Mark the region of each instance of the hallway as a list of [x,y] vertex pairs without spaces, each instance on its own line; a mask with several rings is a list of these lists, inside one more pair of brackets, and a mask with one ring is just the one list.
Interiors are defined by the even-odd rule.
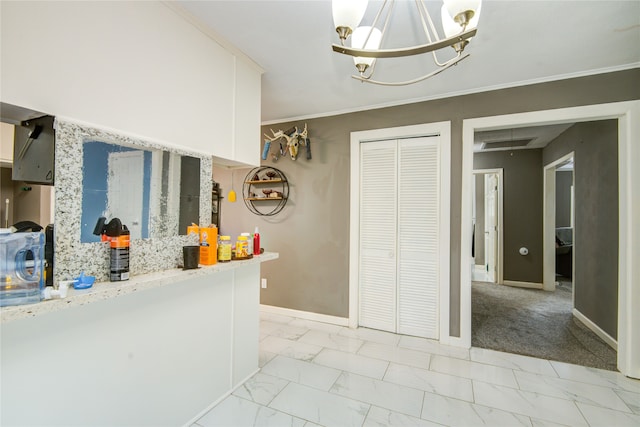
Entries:
[[561,282],[555,292],[513,287],[481,282],[472,282],[472,346],[502,351],[585,366],[616,371],[616,351],[574,317],[571,312],[572,298],[570,283]]

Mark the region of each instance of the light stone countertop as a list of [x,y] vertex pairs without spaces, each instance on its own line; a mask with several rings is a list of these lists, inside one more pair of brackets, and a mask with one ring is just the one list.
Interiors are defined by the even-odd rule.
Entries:
[[266,252],[247,260],[240,260],[206,266],[202,265],[197,269],[185,270],[177,268],[140,275],[133,276],[128,281],[114,282],[103,282],[95,283],[90,289],[77,290],[70,287],[66,298],[62,299],[56,298],[32,304],[2,307],[0,309],[0,323],[7,323],[15,320],[27,318],[79,306],[90,304],[94,302],[115,298],[123,295],[172,284],[179,280],[212,274],[231,270],[253,264],[257,264],[279,258],[279,253]]

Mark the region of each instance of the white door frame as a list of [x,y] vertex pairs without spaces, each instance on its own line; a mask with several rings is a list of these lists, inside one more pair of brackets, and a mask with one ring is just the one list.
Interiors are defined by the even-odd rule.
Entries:
[[[543,260],[543,290],[548,291],[555,291],[556,288],[555,283],[555,257],[555,239],[556,217],[556,170],[557,166],[574,157],[576,153],[572,152],[544,166],[543,177]],[[573,241],[575,246],[575,228],[573,231]],[[572,252],[572,257],[575,257],[575,248]],[[572,266],[576,266],[573,261]],[[572,295],[576,294],[572,290]],[[574,273],[571,277],[575,277]]]
[[364,131],[351,132],[350,165],[350,239],[349,262],[349,327],[354,328],[358,327],[359,287],[359,239],[360,229],[359,225],[360,209],[359,205],[360,195],[360,144],[364,142],[382,140],[440,135],[441,186],[440,213],[440,221],[439,228],[440,238],[439,267],[440,271],[439,296],[439,338],[441,343],[449,343],[450,338],[449,334],[450,250],[450,187],[451,165],[451,121]]
[[463,120],[463,141],[461,215],[461,269],[460,273],[461,299],[460,313],[461,317],[460,343],[467,347],[471,347],[471,282],[470,278],[471,216],[471,187],[472,181],[474,132],[481,130],[491,130],[540,125],[612,119],[618,119],[619,209],[618,318],[618,369],[625,375],[640,379],[640,313],[640,279],[640,220],[640,168],[640,143],[640,100],[530,112]]
[[[133,150],[129,151],[118,151],[108,153],[107,196],[107,218],[117,217],[130,229],[131,240],[142,238],[143,208],[144,180],[144,150]],[[136,167],[113,171],[117,166],[121,169],[124,160],[129,161],[125,165],[130,166],[132,161]],[[123,214],[135,211],[133,218]],[[116,202],[114,207],[114,198]]]
[[504,266],[503,262],[504,252],[504,224],[503,219],[504,181],[504,172],[503,168],[496,168],[492,169],[475,169],[471,172],[475,175],[498,174],[498,223],[497,246],[496,275],[496,284],[503,284],[504,276]]

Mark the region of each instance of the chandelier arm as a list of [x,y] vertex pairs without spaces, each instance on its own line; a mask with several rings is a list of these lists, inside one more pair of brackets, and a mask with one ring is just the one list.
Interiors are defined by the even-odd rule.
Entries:
[[[376,27],[380,17],[381,17],[382,13],[388,2],[388,0],[384,0],[383,4],[382,5],[378,11],[371,26],[372,27]],[[387,22],[392,9],[393,9],[393,4],[394,2],[392,1],[389,12],[388,11],[387,17],[384,21]],[[385,29],[386,27],[386,23],[385,24]]]
[[[437,41],[441,40],[435,27],[428,11],[423,1],[421,0],[415,0],[416,6],[420,14],[421,24],[422,22],[423,30],[428,40],[431,44],[433,41],[431,35],[427,26],[427,22],[425,22],[425,15],[427,20],[434,37]],[[432,53],[433,61],[438,67],[442,67],[446,65],[448,61],[440,62],[437,56],[436,49],[430,53]]]
[[384,27],[382,28],[383,38],[385,34],[389,24],[390,18],[393,13],[393,11],[395,4],[395,0],[390,3],[390,4],[388,13],[385,19]]
[[[363,43],[363,46],[366,46],[369,40],[374,28],[376,28],[376,26],[388,1],[389,0],[385,0],[377,13],[372,24],[371,23],[370,29]],[[390,10],[385,20],[385,25],[382,31],[381,41],[384,35],[386,28],[386,24],[389,22]],[[393,0],[390,7],[393,8]],[[344,43],[341,44],[344,46]]]
[[462,56],[460,52],[457,57],[448,62],[441,68],[435,70],[423,76],[410,80],[398,82],[386,82],[375,80],[370,80],[371,74],[368,78],[362,76],[352,75],[351,77],[364,83],[367,83],[385,86],[403,86],[412,84],[420,82],[436,75],[465,59],[470,55],[468,53]]
[[353,48],[332,44],[333,51],[351,56],[375,58],[392,58],[410,56],[434,51],[446,47],[448,47],[468,39],[476,35],[477,29],[473,28],[456,35],[436,42],[420,45],[395,49],[385,49],[373,50]]
[[[394,6],[395,4],[395,0],[392,0],[389,7],[381,33],[381,40],[380,44],[382,44],[382,42],[385,38],[391,15],[392,15]],[[381,13],[387,2],[387,0],[385,0],[378,14],[378,15]],[[377,22],[378,18],[378,17],[376,17],[376,19],[373,25],[374,27]],[[374,64],[375,66],[375,62],[374,60]]]
[[433,57],[434,62],[437,66],[441,67],[446,65],[448,61],[442,62],[442,63],[438,60],[436,51],[433,51],[431,52]]
[[431,31],[436,41],[441,40],[431,18],[429,13],[423,1],[421,0],[415,0],[417,9],[419,11],[423,29],[430,43],[433,42],[427,27],[425,20],[425,15]]
[[431,52],[433,59],[434,63],[439,67],[443,67],[447,65],[449,61],[453,60],[453,59],[457,58],[461,55],[462,51],[455,51],[457,52],[457,56],[452,59],[442,62],[440,62],[437,56],[437,50],[435,50]]

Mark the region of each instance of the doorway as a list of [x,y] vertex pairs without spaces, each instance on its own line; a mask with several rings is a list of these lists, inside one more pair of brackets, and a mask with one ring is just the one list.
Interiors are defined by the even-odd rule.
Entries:
[[488,282],[502,285],[503,279],[503,169],[497,168],[495,169],[479,169],[473,171],[474,178],[473,195],[473,218],[474,230],[472,248],[472,269],[473,281]]
[[[526,133],[535,146],[524,145],[516,150],[475,153],[474,162],[475,167],[490,164],[503,166],[509,188],[505,196],[506,211],[509,216],[505,231],[509,235],[506,244],[509,253],[505,284],[515,286],[518,275],[530,274],[533,289],[518,291],[510,288],[492,289],[485,283],[474,282],[472,286],[472,345],[580,365],[615,370],[616,352],[591,329],[595,323],[615,334],[617,283],[617,221],[611,218],[617,216],[617,152],[617,120],[605,120],[563,125],[521,128],[519,133]],[[580,281],[579,305],[575,311],[572,285],[573,227],[571,197],[574,150],[582,166],[576,179],[580,183],[578,198],[580,204],[578,237],[612,256],[606,257],[584,249],[578,253],[582,268],[576,271]],[[563,275],[554,275],[550,289],[542,290],[543,201],[548,202],[550,217],[543,220],[554,230],[555,256],[550,268]],[[599,276],[587,272],[590,264],[598,264]],[[577,314],[579,310],[592,321],[586,323]],[[606,307],[606,313],[596,311],[598,307]],[[548,195],[543,194],[545,177]],[[597,179],[592,176],[594,169],[599,171]],[[529,253],[518,253],[529,247]],[[548,183],[554,179],[554,189]],[[547,135],[544,139],[534,135]],[[588,230],[591,236],[583,235]]]
[[[543,264],[543,289],[547,291],[555,291],[560,282],[570,282],[574,276],[575,262],[574,238],[575,234],[574,219],[574,160],[575,154],[571,152],[544,167],[543,232],[546,257]],[[553,246],[554,252],[548,250],[547,246]]]
[[[640,287],[632,282],[632,277],[637,277],[640,267],[633,260],[638,259],[640,248],[640,231],[633,219],[640,216],[640,203],[636,186],[640,179],[640,171],[635,170],[632,165],[640,161],[640,147],[633,145],[640,133],[640,101],[616,103],[534,112],[465,120],[463,126],[463,148],[462,229],[461,244],[463,248],[471,248],[472,233],[471,184],[472,180],[473,134],[478,129],[504,129],[518,126],[614,119],[618,120],[618,129],[619,191],[620,195],[618,217],[619,226],[618,281],[619,296],[618,301],[618,348],[617,361],[618,369],[627,376],[640,377],[640,330],[631,326],[640,324],[640,312],[634,309],[640,302]],[[460,273],[461,283],[461,341],[470,347],[471,331],[471,272],[467,267],[470,263],[465,260],[467,255],[463,254]],[[545,259],[549,259],[545,245]]]
[[132,150],[134,151],[114,152],[108,154],[107,205],[108,218],[118,217],[129,228],[131,240],[142,238],[143,205],[141,195],[143,191],[144,152],[140,150]]

